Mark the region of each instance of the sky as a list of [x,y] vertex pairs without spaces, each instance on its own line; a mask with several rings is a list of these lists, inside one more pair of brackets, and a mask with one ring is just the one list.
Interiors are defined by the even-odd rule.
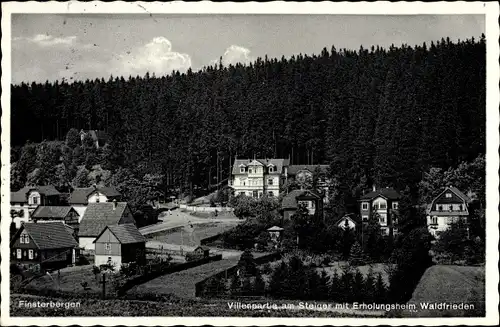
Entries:
[[356,49],[360,47],[400,45],[404,43],[412,46],[448,37],[452,40],[464,40],[472,37],[479,38],[485,31],[484,15],[416,15],[412,16],[366,15],[252,15],[178,14],[174,15],[122,14],[12,14],[12,83],[17,84],[23,82],[39,82],[61,80],[73,81],[114,76],[144,75],[148,71],[158,76],[169,74],[174,70],[184,72],[189,68],[196,71],[223,58],[223,64],[248,63],[259,57],[279,58],[299,54],[319,54],[324,47]]

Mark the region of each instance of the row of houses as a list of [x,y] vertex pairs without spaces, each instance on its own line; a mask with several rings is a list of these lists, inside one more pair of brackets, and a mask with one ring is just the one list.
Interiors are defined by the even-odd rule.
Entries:
[[[323,205],[328,202],[329,192],[328,188],[329,182],[327,175],[328,165],[290,165],[288,159],[235,159],[232,170],[232,175],[229,186],[233,188],[235,195],[244,195],[259,198],[264,195],[277,197],[285,185],[294,180],[301,188],[290,191],[285,190],[287,194],[282,198],[281,211],[284,219],[289,219],[301,205],[308,210],[309,214],[317,219],[323,219]],[[372,216],[378,217],[382,232],[387,235],[398,233],[397,227],[397,217],[401,195],[397,190],[387,187],[377,189],[374,185],[372,190],[359,198],[359,215],[349,214],[336,221],[339,227],[356,229],[360,225],[369,221]],[[448,186],[426,207],[427,225],[430,233],[435,236],[449,227],[451,223],[461,220],[467,222],[470,214],[469,209],[474,200],[453,186]],[[314,186],[311,190],[310,186]]]
[[63,205],[62,196],[53,186],[36,186],[23,188],[17,192],[11,193],[11,211],[17,230],[11,241],[11,257],[12,261],[30,266],[43,263],[44,268],[74,264],[77,257],[81,250],[95,251],[95,260],[97,265],[111,261],[118,266],[124,262],[134,261],[138,254],[144,252],[145,240],[138,230],[131,210],[126,202],[119,202],[121,195],[113,188],[96,186],[89,188],[74,189],[69,198],[69,205]]

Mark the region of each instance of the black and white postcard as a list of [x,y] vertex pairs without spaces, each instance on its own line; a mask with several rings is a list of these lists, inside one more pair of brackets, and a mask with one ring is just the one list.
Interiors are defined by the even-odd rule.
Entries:
[[203,325],[495,325],[498,321],[499,88],[498,3],[467,2],[402,3],[310,3],[114,2],[18,2],[2,4],[2,62],[1,317],[2,325]]

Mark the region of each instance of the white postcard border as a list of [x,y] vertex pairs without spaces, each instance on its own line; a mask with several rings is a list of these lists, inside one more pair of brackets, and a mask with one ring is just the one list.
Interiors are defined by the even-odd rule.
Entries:
[[[110,3],[97,2],[16,2],[2,3],[2,78],[2,91],[1,100],[2,112],[1,125],[2,129],[1,176],[2,183],[1,194],[1,216],[9,218],[10,191],[10,106],[11,58],[10,46],[11,36],[11,14],[20,13],[34,13],[89,14],[106,13],[123,14],[127,13],[142,14],[173,14],[177,13],[206,14],[335,14],[370,15],[467,14],[486,14],[485,31],[487,46],[487,95],[486,166],[487,174],[486,185],[487,215],[486,228],[486,318],[285,318],[201,317],[38,317],[9,317],[9,284],[7,279],[9,267],[8,259],[1,262],[2,281],[1,286],[1,325],[37,325],[41,326],[56,325],[102,325],[106,326],[119,325],[192,325],[237,326],[260,325],[264,326],[277,325],[380,325],[496,325],[499,320],[498,305],[499,301],[498,290],[498,209],[499,197],[498,188],[499,182],[498,169],[500,165],[498,153],[499,145],[499,91],[498,87],[499,75],[499,49],[498,45],[499,33],[498,23],[499,7],[498,2],[440,2],[426,3],[418,2],[334,3],[330,2],[306,3],[275,2],[267,3],[212,3],[207,1],[191,3],[178,2],[160,3],[137,2],[133,3],[118,1]],[[9,219],[1,220],[1,240],[9,240]],[[9,244],[4,241],[1,245],[1,258],[9,258]]]

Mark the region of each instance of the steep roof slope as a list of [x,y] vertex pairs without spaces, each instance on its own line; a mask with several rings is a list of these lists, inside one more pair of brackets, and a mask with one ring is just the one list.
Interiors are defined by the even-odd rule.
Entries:
[[48,222],[46,223],[25,223],[18,233],[20,233],[22,229],[25,229],[39,249],[51,249],[66,248],[77,247],[78,244],[72,235],[68,231],[65,224],[61,222]]
[[[103,231],[106,226],[118,224],[122,218],[129,210],[126,202],[115,202],[117,203],[109,202],[99,203],[90,203],[87,208],[80,224],[79,235],[80,236],[94,237],[99,235]],[[121,223],[134,223],[133,218],[132,221],[125,221]],[[116,203],[116,208],[113,207]]]

